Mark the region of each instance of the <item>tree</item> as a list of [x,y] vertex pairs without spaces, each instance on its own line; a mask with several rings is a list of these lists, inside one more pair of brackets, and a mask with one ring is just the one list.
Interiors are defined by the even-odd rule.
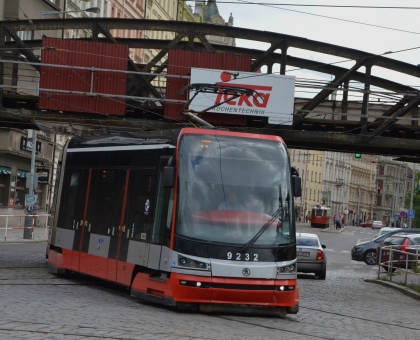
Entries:
[[[419,191],[417,186],[420,181],[420,172],[419,172],[415,174],[414,188],[413,193],[413,209],[415,212],[415,217],[412,221],[411,227],[414,228],[420,228],[420,191]],[[411,192],[408,192],[406,197],[405,204],[406,207],[410,207]]]

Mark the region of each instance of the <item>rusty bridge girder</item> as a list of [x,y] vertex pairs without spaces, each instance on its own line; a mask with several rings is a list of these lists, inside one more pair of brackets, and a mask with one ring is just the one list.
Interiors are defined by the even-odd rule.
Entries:
[[[296,103],[292,127],[254,126],[239,129],[263,133],[280,134],[292,146],[303,148],[313,148],[337,150],[344,146],[347,151],[358,150],[362,146],[371,153],[417,156],[420,129],[418,125],[418,91],[413,87],[371,75],[371,68],[375,66],[416,77],[420,77],[420,67],[386,57],[350,48],[278,33],[223,26],[172,21],[104,18],[75,18],[70,20],[66,19],[44,19],[6,21],[0,22],[1,59],[16,55],[16,50],[30,62],[37,63],[40,59],[31,50],[41,47],[41,40],[21,41],[17,33],[21,31],[43,31],[77,29],[91,30],[93,41],[124,44],[132,48],[148,48],[162,51],[146,65],[138,65],[129,59],[129,68],[134,71],[149,72],[154,69],[155,75],[164,71],[166,65],[163,61],[169,49],[181,49],[251,56],[255,61],[248,71],[255,71],[263,66],[267,66],[268,73],[272,73],[274,63],[280,65],[280,73],[285,74],[287,66],[330,74],[334,79],[324,85],[312,99],[308,98],[300,106]],[[36,124],[44,129],[48,129],[47,122],[56,119],[67,124],[74,123],[79,128],[66,130],[62,126],[61,133],[75,131],[83,133],[84,122],[93,120],[92,115],[57,113],[3,108],[1,116],[10,121],[20,121],[26,126],[31,123]],[[328,119],[318,118],[313,113],[337,89],[349,90],[349,80],[364,84],[363,98],[358,119],[347,119],[349,107],[347,92],[343,92],[343,99],[340,104],[342,116],[338,119]],[[148,124],[134,117],[115,118],[103,117],[95,117],[96,121],[107,128],[129,128],[136,125],[138,129],[174,128],[174,124],[152,121]],[[391,92],[399,98],[379,116],[369,120],[370,95],[372,86]],[[289,48],[301,49],[331,55],[353,61],[353,66],[348,68],[287,55]],[[115,29],[167,31],[176,33],[174,40],[133,39],[113,37],[110,32]],[[148,95],[158,98],[162,95],[152,84],[153,76],[136,75],[132,77],[128,87],[129,95]],[[210,44],[206,36],[220,36],[267,43],[267,50],[260,50]],[[398,119],[404,117],[412,118],[409,124],[397,124]],[[3,85],[4,64],[0,63],[0,85]],[[6,37],[12,38],[14,41],[7,41]],[[34,69],[39,69],[39,65],[33,65]],[[161,63],[157,69],[152,66]],[[364,72],[359,71],[361,67],[365,68]],[[5,95],[0,90],[0,97]]]

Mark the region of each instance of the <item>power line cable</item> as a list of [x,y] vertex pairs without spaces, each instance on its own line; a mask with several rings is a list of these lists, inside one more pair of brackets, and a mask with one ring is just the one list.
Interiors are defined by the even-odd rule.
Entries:
[[305,7],[319,7],[342,8],[349,8],[372,9],[420,9],[420,7],[410,6],[378,6],[356,5],[341,5],[319,4],[303,4],[281,3],[259,2],[243,1],[239,0],[235,1],[231,1],[219,0],[217,4],[232,4],[255,5],[263,5],[282,6]]
[[[256,5],[273,8],[281,10],[287,11],[304,14],[314,16],[340,21],[372,27],[384,29],[396,31],[400,32],[413,34],[420,35],[420,32],[417,32],[400,29],[394,28],[378,25],[360,22],[346,19],[332,17],[318,14],[311,13],[300,11],[289,9],[278,7],[274,5],[270,4],[266,4],[254,3]],[[245,4],[249,2],[247,1],[241,1],[241,3]],[[239,1],[238,4],[240,4]]]

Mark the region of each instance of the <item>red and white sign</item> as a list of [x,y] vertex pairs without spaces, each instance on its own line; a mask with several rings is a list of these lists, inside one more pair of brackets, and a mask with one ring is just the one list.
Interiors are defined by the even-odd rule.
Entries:
[[[198,83],[215,84],[220,86],[220,90],[216,93],[198,93],[190,105],[190,109],[197,111],[202,111],[219,103],[224,103],[207,112],[215,112],[213,113],[244,115],[267,117],[270,124],[292,125],[293,119],[295,77],[291,76],[234,71],[193,68],[191,70],[191,84]],[[230,93],[223,93],[226,87],[234,87],[250,89],[255,91],[250,97],[243,93],[240,97],[234,98]]]

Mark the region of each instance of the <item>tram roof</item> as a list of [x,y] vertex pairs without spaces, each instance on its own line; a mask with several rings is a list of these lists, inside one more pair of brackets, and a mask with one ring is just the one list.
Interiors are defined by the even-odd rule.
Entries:
[[326,210],[330,210],[331,208],[330,206],[320,205],[315,205],[310,208],[312,209],[317,209]]
[[113,134],[94,136],[78,136],[71,139],[67,148],[84,148],[113,146],[142,145],[149,145],[168,144],[176,146],[176,143],[180,130],[163,130],[161,131],[153,131],[149,132],[145,131],[139,132],[121,132]]

